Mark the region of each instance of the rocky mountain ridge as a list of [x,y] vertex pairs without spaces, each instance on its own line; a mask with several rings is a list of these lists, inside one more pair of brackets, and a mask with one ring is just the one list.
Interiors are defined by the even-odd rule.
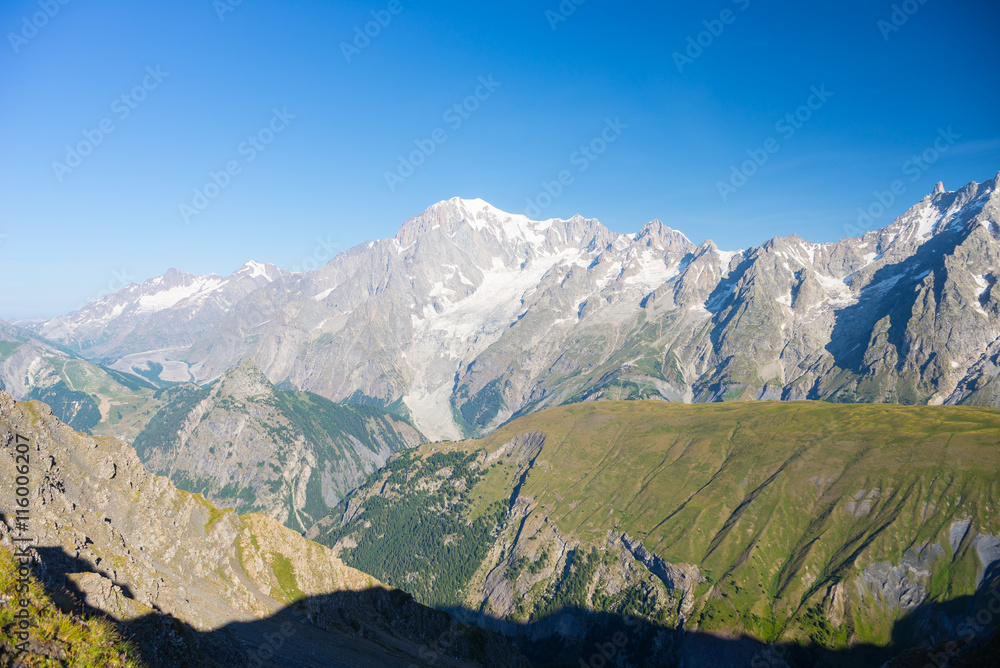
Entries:
[[[940,185],[891,225],[856,238],[817,245],[792,235],[740,252],[722,252],[710,241],[698,245],[656,220],[634,235],[615,234],[591,218],[538,221],[500,211],[480,200],[449,199],[408,220],[393,238],[363,244],[339,255],[318,271],[277,277],[251,291],[207,326],[189,330],[178,320],[185,346],[160,355],[163,364],[180,363],[198,381],[214,379],[246,358],[254,358],[271,381],[328,397],[407,406],[418,428],[432,440],[487,433],[510,418],[546,407],[589,399],[656,398],[689,403],[740,399],[829,399],[847,401],[1000,405],[1000,299],[994,288],[1000,265],[1000,200],[997,178],[949,192]],[[123,321],[110,320],[119,346],[99,349],[112,357],[147,347],[143,330]],[[74,350],[96,352],[85,337],[60,327],[64,317],[40,328]],[[65,318],[82,324],[93,318],[81,311]]]
[[246,360],[208,387],[180,386],[159,392],[164,405],[132,443],[144,464],[152,471],[167,477],[184,490],[201,493],[222,507],[233,507],[240,513],[261,512],[301,532],[329,513],[332,508],[366,476],[381,467],[394,452],[422,443],[421,434],[404,418],[374,406],[338,405],[317,395],[277,390],[251,360]]
[[47,402],[58,417],[75,429],[101,436],[118,436],[131,440],[142,430],[148,420],[163,404],[155,397],[155,388],[143,378],[109,369],[85,360],[68,350],[24,329],[0,320],[0,388],[17,400],[35,399]]
[[[425,662],[429,647],[434,646],[438,666],[524,665],[516,653],[493,635],[459,630],[446,614],[419,606],[403,593],[385,589],[377,580],[343,564],[333,553],[262,515],[239,515],[174,487],[167,479],[147,473],[132,448],[117,439],[96,439],[75,432],[58,421],[43,403],[15,403],[8,394],[0,392],[0,472],[7,481],[26,474],[28,495],[16,497],[14,485],[0,486],[0,545],[13,550],[15,538],[30,537],[36,573],[53,595],[75,610],[84,607],[122,624],[152,666],[257,665],[308,666],[318,665],[405,666]],[[28,517],[15,513],[18,498],[29,499]],[[26,464],[17,461],[17,444],[27,444]],[[437,647],[437,639],[448,634],[459,636],[446,647]],[[9,604],[4,591],[0,607],[6,621]]]
[[184,349],[218,324],[228,310],[257,289],[292,275],[272,265],[249,261],[228,277],[191,275],[172,268],[161,276],[150,279],[141,284],[131,284],[113,294],[102,297],[71,314],[39,322],[23,323],[36,334],[55,341],[70,342],[74,351],[87,358],[128,373],[147,371],[151,362],[157,365],[166,360],[168,367],[159,373],[164,382],[182,382],[196,379],[196,373],[169,357],[169,352]]

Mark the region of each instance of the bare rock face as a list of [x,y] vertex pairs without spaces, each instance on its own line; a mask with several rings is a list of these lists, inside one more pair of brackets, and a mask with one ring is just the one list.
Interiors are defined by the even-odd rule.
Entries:
[[620,539],[623,546],[654,575],[661,580],[668,591],[674,591],[679,593],[681,597],[681,603],[679,611],[678,626],[683,627],[684,623],[690,616],[694,608],[694,590],[697,585],[704,580],[697,566],[690,564],[671,564],[649,552],[641,542],[631,540],[623,533]]
[[926,600],[928,593],[922,584],[910,580],[911,573],[904,566],[894,567],[890,562],[879,562],[866,567],[856,585],[863,600],[866,595],[875,596],[877,601],[888,608],[898,610],[910,610],[916,608]]
[[83,594],[83,603],[88,607],[103,611],[116,619],[129,621],[137,619],[152,612],[152,609],[126,596],[121,587],[105,576],[98,573],[86,572],[67,574],[67,581]]
[[221,380],[218,390],[219,396],[229,397],[234,400],[245,401],[252,398],[266,396],[273,393],[274,387],[252,360],[245,360],[235,369],[225,375]]
[[[130,447],[113,439],[93,439],[74,432],[57,421],[42,403],[17,404],[7,394],[0,394],[0,418],[5,445],[2,459],[5,474],[13,475],[15,434],[26,436],[31,442],[32,513],[29,527],[39,546],[63,551],[67,558],[90,566],[95,577],[80,577],[80,581],[97,600],[112,601],[124,586],[137,604],[175,615],[200,629],[214,628],[228,621],[266,613],[273,608],[273,601],[235,560],[237,540],[252,536],[260,523],[217,508],[199,496],[178,490],[165,479],[148,473]],[[14,489],[5,485],[0,499],[7,512],[15,507]],[[287,533],[279,538],[269,533],[257,539],[272,539],[257,551],[289,541]],[[8,545],[12,527],[2,522],[0,528]],[[338,562],[330,562],[326,569],[352,571]],[[367,576],[357,575],[359,581],[368,582]],[[228,611],[220,618],[220,608]]]
[[[181,317],[193,313],[191,299],[166,307],[137,325],[136,304],[166,303],[176,277],[128,289],[69,316],[32,327],[88,355],[106,354],[116,366],[129,363],[125,352],[183,366],[196,381],[212,380],[251,356],[273,382],[315,392],[331,399],[362,398],[385,405],[402,401],[428,439],[439,440],[486,433],[515,415],[578,400],[651,398],[690,402],[735,399],[831,399],[842,401],[1000,405],[998,346],[1000,335],[1000,197],[997,178],[951,191],[936,189],[887,227],[833,243],[811,243],[793,234],[744,251],[724,252],[709,240],[698,246],[657,220],[632,235],[616,234],[590,218],[536,221],[497,210],[481,200],[454,199],[439,203],[406,222],[395,237],[357,246],[312,273],[258,277],[253,290],[225,290],[225,309],[201,305],[190,325]],[[175,351],[154,353],[167,345],[149,338],[152,326],[170,323]],[[94,347],[84,334],[99,326],[114,332],[114,342]]]
[[[59,422],[44,403],[16,403],[8,394],[0,391],[0,477],[13,481],[27,456],[28,496],[17,497],[14,485],[0,487],[0,544],[13,549],[16,539],[31,537],[39,577],[57,592],[77,592],[71,606],[85,605],[124,624],[139,624],[165,652],[153,665],[204,665],[208,655],[227,666],[261,659],[260,649],[264,632],[283,639],[285,665],[333,664],[405,666],[417,657],[422,645],[454,624],[447,615],[418,606],[401,593],[374,606],[390,593],[374,578],[343,564],[334,553],[263,515],[239,516],[200,497],[177,489],[165,478],[148,473],[131,447],[116,439],[96,439],[75,432]],[[417,630],[394,629],[388,618],[396,603],[424,627]],[[517,653],[495,638],[482,636],[481,645],[494,648],[499,657],[521,666]],[[443,655],[444,665],[467,665],[468,645],[458,643]],[[27,498],[29,514],[24,525],[17,520],[17,498]],[[17,444],[27,444],[28,452],[18,453]],[[177,636],[177,622],[187,629]]]

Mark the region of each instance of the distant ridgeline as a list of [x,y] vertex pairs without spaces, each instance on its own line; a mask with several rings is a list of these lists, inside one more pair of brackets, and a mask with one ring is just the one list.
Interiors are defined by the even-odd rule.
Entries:
[[[539,221],[500,210],[481,200],[455,198],[437,203],[402,224],[395,236],[354,246],[312,271],[292,273],[251,261],[229,276],[195,276],[172,270],[51,320],[23,324],[26,330],[89,360],[142,375],[159,386],[178,380],[208,383],[246,359],[255,359],[281,389],[307,390],[338,402],[355,396],[407,409],[416,427],[431,441],[484,436],[514,417],[572,402],[593,400],[656,399],[686,403],[737,400],[829,400],[839,402],[1000,406],[1000,177],[948,191],[940,183],[892,223],[833,242],[814,243],[792,233],[743,250],[724,251],[709,240],[697,244],[656,219],[625,235],[583,216]],[[10,386],[22,383],[34,360],[19,350],[15,364],[0,364],[0,378]],[[98,396],[85,385],[67,381],[67,389]],[[80,405],[81,421],[94,413]]]

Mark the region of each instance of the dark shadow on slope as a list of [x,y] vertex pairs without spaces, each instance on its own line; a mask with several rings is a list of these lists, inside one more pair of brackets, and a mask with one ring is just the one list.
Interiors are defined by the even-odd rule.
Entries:
[[915,254],[901,262],[878,269],[869,284],[860,291],[857,303],[835,312],[831,340],[826,349],[833,357],[837,367],[859,374],[863,372],[865,354],[875,325],[888,315],[890,322],[887,337],[888,343],[895,348],[900,365],[905,361],[908,353],[905,342],[906,329],[913,315],[912,310],[918,295],[916,288],[928,272],[935,272],[935,298],[939,303],[945,268],[943,258],[954,251],[963,239],[960,229],[941,232],[922,245]]
[[[703,667],[770,666],[812,667],[909,666],[994,666],[1000,643],[1000,569],[993,568],[991,585],[983,587],[978,595],[923,606],[896,623],[890,648],[861,645],[834,652],[812,644],[769,645],[749,637],[728,637],[704,632],[679,631],[639,618],[569,607],[527,624],[512,623],[463,608],[445,612],[424,607],[403,591],[380,588],[305,598],[262,620],[231,623],[213,631],[202,632],[168,615],[155,612],[131,619],[111,619],[139,649],[148,666],[279,666],[286,668],[321,666],[487,666],[501,668],[532,665],[536,667],[669,666]],[[69,585],[71,573],[93,572],[89,565],[57,548],[42,548],[39,553],[45,563],[35,570],[49,594],[66,611],[102,615],[83,601],[83,594]]]
[[95,568],[85,561],[67,554],[62,548],[52,547],[39,547],[34,550],[40,560],[33,563],[33,574],[40,580],[44,581],[64,590],[66,595],[74,599],[80,598],[79,588],[67,578],[67,574],[86,573],[96,573],[108,579],[121,589],[123,595],[128,598],[133,598],[133,593],[127,584],[115,582],[111,574],[99,568]]

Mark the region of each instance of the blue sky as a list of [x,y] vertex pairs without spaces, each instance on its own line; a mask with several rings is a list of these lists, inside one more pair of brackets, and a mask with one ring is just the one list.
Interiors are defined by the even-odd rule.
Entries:
[[[126,281],[141,281],[173,267],[192,273],[230,273],[248,259],[306,268],[333,249],[392,235],[408,217],[449,196],[480,197],[505,210],[522,213],[534,202],[544,218],[581,213],[627,233],[656,217],[698,242],[709,237],[725,249],[743,248],[792,231],[815,241],[835,240],[898,178],[907,189],[874,223],[881,227],[942,181],[950,190],[1000,172],[999,3],[931,0],[899,3],[875,0],[804,3],[731,0],[692,3],[564,1],[518,2],[379,2],[224,0],[129,1],[9,0],[0,5],[0,137],[0,318],[56,315]],[[557,181],[562,171],[567,184],[550,203],[542,184]],[[216,197],[197,200],[213,173],[224,188],[207,188]],[[416,168],[399,167],[415,151]],[[910,161],[927,150],[927,163]],[[355,39],[366,27],[375,37]]]

